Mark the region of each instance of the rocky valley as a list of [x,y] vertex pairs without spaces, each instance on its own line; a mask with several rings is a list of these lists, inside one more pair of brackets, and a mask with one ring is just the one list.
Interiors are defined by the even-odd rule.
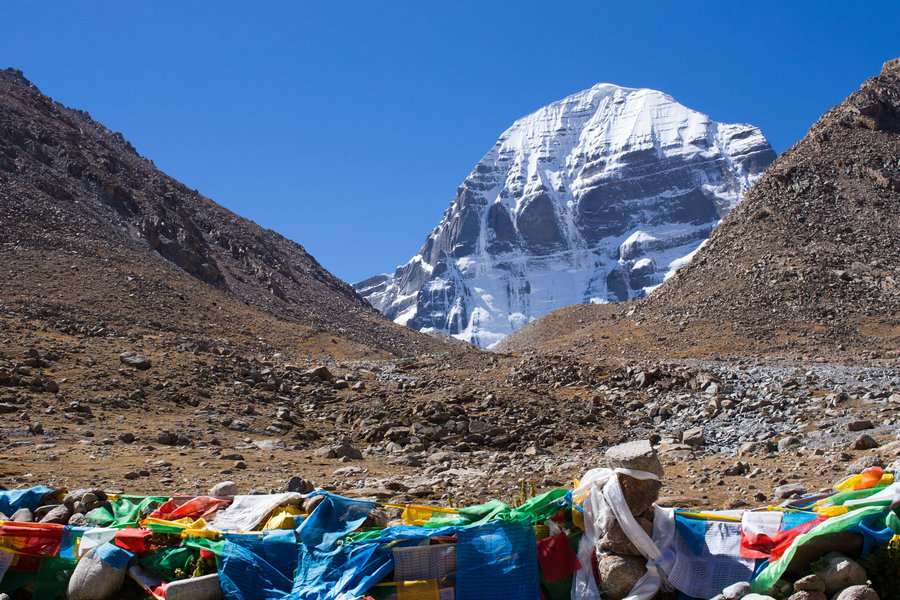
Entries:
[[[514,506],[555,488],[569,488],[619,443],[638,441],[658,455],[663,474],[657,505],[713,509],[772,505],[828,489],[834,482],[873,466],[897,471],[900,457],[900,291],[900,230],[900,59],[812,125],[808,135],[776,160],[756,128],[715,123],[656,92],[602,85],[544,109],[540,130],[517,121],[473,172],[419,255],[392,278],[372,280],[356,288],[417,327],[403,327],[378,312],[350,286],[327,272],[301,246],[237,216],[159,171],[124,139],[85,114],[52,101],[15,70],[0,71],[0,446],[0,484],[10,489],[40,484],[87,494],[213,494],[330,491],[398,506],[419,503],[464,506],[496,498]],[[553,301],[578,302],[523,325],[489,352],[448,335],[484,344],[517,327],[472,329],[480,309],[453,312],[470,271],[524,307],[537,302],[538,286],[507,258],[517,252],[558,271],[557,259],[583,253],[591,283]],[[73,498],[15,519],[77,524],[85,518]],[[615,135],[603,111],[622,112],[631,119],[625,135]],[[610,127],[599,145],[581,144],[581,132]],[[658,176],[662,158],[680,184],[663,184]],[[665,279],[674,264],[693,252],[693,260]],[[643,182],[620,186],[625,171]],[[594,295],[617,303],[589,304]]]

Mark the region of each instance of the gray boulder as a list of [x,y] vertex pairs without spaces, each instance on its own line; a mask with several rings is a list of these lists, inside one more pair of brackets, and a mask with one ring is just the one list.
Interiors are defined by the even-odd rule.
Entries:
[[827,596],[821,591],[801,590],[803,591],[798,591],[793,594],[789,596],[788,600],[827,600]]
[[657,480],[648,479],[644,480],[637,479],[627,475],[620,475],[619,477],[625,500],[631,512],[634,516],[638,516],[648,510],[658,498],[662,483]]
[[124,582],[127,571],[127,567],[116,569],[105,562],[91,549],[78,562],[68,584],[67,591],[67,600],[109,600],[119,597],[119,592]]
[[315,485],[303,478],[298,476],[292,476],[284,487],[284,492],[295,492],[303,494],[309,493],[315,490]]
[[834,600],[880,600],[878,593],[873,589],[865,585],[855,585],[846,588],[837,595]]
[[702,428],[693,428],[684,432],[682,442],[687,445],[694,447],[698,447],[706,444],[704,432]]
[[598,567],[599,587],[605,600],[621,600],[629,595],[630,591],[646,571],[646,561],[642,558],[627,556],[621,556],[613,554],[599,554]]
[[208,493],[209,496],[231,496],[238,495],[238,488],[235,482],[231,481],[225,481],[217,484],[210,489]]
[[721,595],[728,600],[737,600],[751,593],[751,585],[747,582],[738,582],[723,589]]
[[774,489],[773,494],[775,499],[785,499],[789,498],[800,497],[806,494],[808,490],[804,485],[797,483],[793,484],[787,484],[779,486]]
[[647,440],[638,440],[617,445],[610,448],[605,452],[606,461],[609,468],[624,468],[649,472],[661,477],[665,475],[656,451]]
[[[633,544],[622,529],[618,522],[614,520],[598,543],[599,550],[615,554],[633,556],[642,556],[640,552]],[[636,521],[644,530],[648,535],[652,535],[652,524],[649,520],[637,516]]]
[[830,595],[850,586],[864,585],[867,580],[867,571],[855,561],[839,553],[831,552],[824,557],[825,566],[815,573],[823,580],[826,594]]
[[151,366],[151,361],[142,355],[128,351],[120,354],[120,362],[126,365],[131,366],[139,370],[148,370]]
[[32,511],[26,508],[21,508],[16,511],[10,516],[10,520],[16,522],[34,522],[34,516]]
[[67,524],[73,513],[64,505],[58,505],[53,507],[40,518],[40,523]]
[[825,592],[825,584],[819,576],[813,573],[797,580],[794,584],[794,591],[812,591]]
[[339,458],[346,458],[355,460],[359,460],[363,458],[362,452],[358,449],[348,444],[339,444],[341,445],[334,446],[333,449],[335,456]]

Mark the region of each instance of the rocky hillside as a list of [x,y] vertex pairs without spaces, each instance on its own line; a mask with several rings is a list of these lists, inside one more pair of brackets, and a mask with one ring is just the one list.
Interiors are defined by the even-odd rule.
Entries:
[[114,323],[180,331],[185,327],[224,337],[237,335],[253,319],[280,319],[301,338],[311,336],[342,338],[357,349],[370,348],[406,356],[440,348],[440,343],[390,323],[370,307],[352,288],[326,271],[301,246],[236,215],[159,171],[118,133],[112,132],[82,111],[69,109],[45,96],[17,70],[0,71],[0,246],[4,275],[0,284],[0,303],[18,312],[51,312],[66,326],[102,329]]
[[685,355],[706,353],[789,352],[811,355],[830,352],[895,356],[900,345],[900,123],[900,59],[893,60],[842,103],[823,115],[810,129],[806,137],[778,158],[737,208],[728,215],[688,266],[678,271],[652,296],[618,309],[568,308],[503,343],[502,348],[511,349],[547,344],[589,349],[593,352],[661,351]]
[[657,91],[601,84],[551,104],[515,122],[496,142],[458,189],[455,199],[416,255],[392,275],[376,276],[354,286],[387,317],[417,330],[442,332],[487,347],[539,316],[566,305],[587,302],[617,302],[644,295],[662,282],[665,275],[685,263],[720,219],[732,209],[775,156],[759,129],[749,125],[719,123]]

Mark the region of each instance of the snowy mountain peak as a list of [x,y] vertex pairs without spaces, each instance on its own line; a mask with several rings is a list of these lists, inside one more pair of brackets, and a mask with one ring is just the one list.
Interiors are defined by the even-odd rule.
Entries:
[[376,276],[354,286],[390,319],[422,331],[440,331],[485,347],[493,344],[526,323],[557,308],[574,303],[620,301],[649,293],[708,237],[714,225],[733,208],[776,155],[757,127],[717,123],[704,114],[688,109],[663,92],[602,83],[544,107],[516,121],[496,142],[458,189],[457,195],[418,253],[391,276]]

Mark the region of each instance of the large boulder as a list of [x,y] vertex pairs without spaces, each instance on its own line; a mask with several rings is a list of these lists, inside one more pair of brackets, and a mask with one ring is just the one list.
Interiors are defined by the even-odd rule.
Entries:
[[659,480],[645,479],[639,479],[626,475],[620,474],[619,477],[625,501],[634,517],[640,515],[652,507],[653,503],[658,499],[662,484]]
[[92,548],[79,560],[69,581],[67,589],[67,600],[109,600],[120,597],[119,592],[124,582],[127,571],[127,566],[117,569],[107,563]]
[[233,496],[238,495],[238,487],[234,481],[224,481],[217,484],[210,489],[208,493],[209,496]]
[[139,370],[148,370],[151,366],[151,361],[143,355],[133,352],[128,351],[120,353],[120,362],[126,365],[131,366]]
[[663,468],[656,451],[647,440],[638,440],[617,445],[608,449],[605,454],[606,461],[609,468],[623,468],[644,471],[652,473],[662,478],[664,474]]
[[880,600],[878,593],[873,589],[865,585],[855,585],[846,588],[836,596],[835,600]]
[[815,573],[824,581],[826,595],[831,595],[847,587],[863,585],[867,582],[867,571],[855,561],[837,552],[832,552],[824,556],[824,567]]
[[628,596],[633,587],[646,571],[646,561],[642,558],[602,553],[598,555],[598,570],[599,586],[605,600],[621,600]]
[[222,594],[217,572],[213,574],[169,582],[166,586],[165,591],[167,600],[218,600],[222,598]]
[[797,580],[794,584],[794,591],[810,591],[825,592],[825,584],[819,576],[813,573]]
[[[636,548],[620,526],[618,521],[614,520],[598,542],[598,550],[621,555],[636,556],[642,556],[640,551]],[[637,517],[636,521],[644,530],[649,536],[652,535],[653,524],[648,520],[642,517]]]

